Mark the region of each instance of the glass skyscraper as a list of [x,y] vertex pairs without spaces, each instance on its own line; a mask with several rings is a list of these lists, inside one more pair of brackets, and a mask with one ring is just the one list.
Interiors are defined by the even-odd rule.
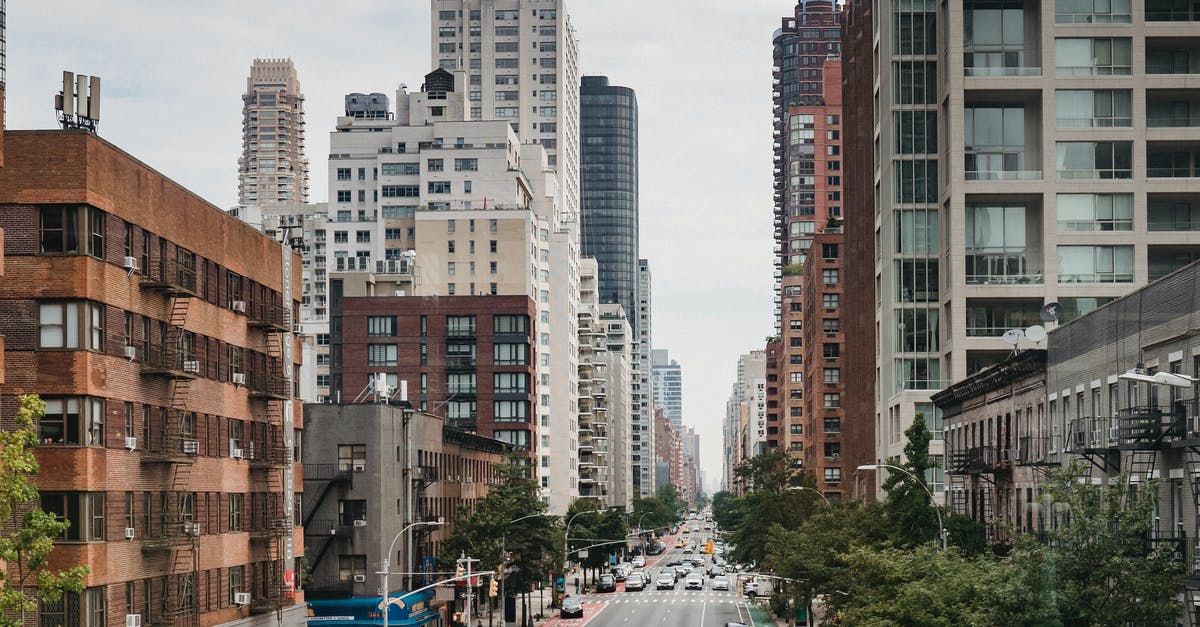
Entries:
[[606,76],[583,76],[580,93],[582,254],[596,258],[598,263],[598,290],[601,303],[618,303],[622,305],[636,338],[640,326],[638,311],[638,253],[639,249],[638,190],[638,121],[636,93],[630,88],[610,85]]

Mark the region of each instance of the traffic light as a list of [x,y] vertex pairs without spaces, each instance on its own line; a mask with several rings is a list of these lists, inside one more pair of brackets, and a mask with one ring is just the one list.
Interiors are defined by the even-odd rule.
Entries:
[[489,589],[489,597],[494,598],[498,596],[498,581],[493,577],[490,582]]

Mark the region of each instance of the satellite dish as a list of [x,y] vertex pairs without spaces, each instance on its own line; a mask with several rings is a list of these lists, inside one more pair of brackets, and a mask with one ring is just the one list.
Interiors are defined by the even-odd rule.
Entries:
[[1012,329],[1005,332],[1002,336],[1003,341],[1013,346],[1016,346],[1024,335],[1023,331],[1019,329]]
[[1040,318],[1043,322],[1056,322],[1060,319],[1062,312],[1062,306],[1057,302],[1052,302],[1047,304],[1041,309],[1039,314]]
[[1027,328],[1024,332],[1025,337],[1034,342],[1039,343],[1046,338],[1046,331],[1044,327],[1040,325],[1034,325]]

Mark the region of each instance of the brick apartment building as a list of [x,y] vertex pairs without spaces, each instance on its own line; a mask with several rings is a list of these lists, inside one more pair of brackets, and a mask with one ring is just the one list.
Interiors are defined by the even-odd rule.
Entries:
[[376,296],[365,290],[358,278],[344,278],[335,274],[331,281],[331,393],[342,402],[353,402],[377,374],[385,374],[388,385],[398,389],[400,381],[407,381],[409,398],[423,412],[444,417],[448,426],[500,440],[533,452],[537,450],[534,421],[539,385],[531,342],[536,336],[537,304],[528,296]]
[[302,420],[290,397],[299,353],[293,349],[290,323],[301,269],[292,252],[227,215],[108,142],[84,131],[9,131],[3,134],[9,166],[0,171],[0,222],[6,241],[0,297],[0,331],[6,338],[8,376],[0,401],[3,416],[13,415],[20,393],[37,393],[48,403],[37,454],[42,507],[73,522],[50,555],[50,567],[89,566],[84,591],[54,603],[41,600],[41,624],[119,625],[136,613],[144,625],[303,624],[303,593],[294,589],[296,556],[303,554],[302,536],[292,522],[298,486],[293,445]]

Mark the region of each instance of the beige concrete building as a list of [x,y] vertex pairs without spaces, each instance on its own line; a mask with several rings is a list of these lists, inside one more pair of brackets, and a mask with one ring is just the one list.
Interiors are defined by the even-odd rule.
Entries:
[[1195,190],[1200,171],[1200,100],[1194,86],[1200,71],[1200,45],[1195,38],[1196,10],[1153,1],[1072,6],[1069,2],[900,3],[875,11],[874,32],[882,57],[875,65],[875,197],[878,358],[876,453],[879,460],[899,459],[904,445],[903,432],[920,411],[936,434],[931,453],[941,456],[939,418],[930,402],[931,393],[1003,360],[1012,350],[1000,337],[1004,330],[1034,325],[1044,304],[1061,303],[1063,323],[1200,257],[1200,197]]
[[243,150],[238,164],[239,178],[239,203],[265,205],[285,203],[304,203],[308,201],[308,164],[304,149],[304,101],[295,67],[291,59],[255,59],[250,69],[246,91],[243,95]]

